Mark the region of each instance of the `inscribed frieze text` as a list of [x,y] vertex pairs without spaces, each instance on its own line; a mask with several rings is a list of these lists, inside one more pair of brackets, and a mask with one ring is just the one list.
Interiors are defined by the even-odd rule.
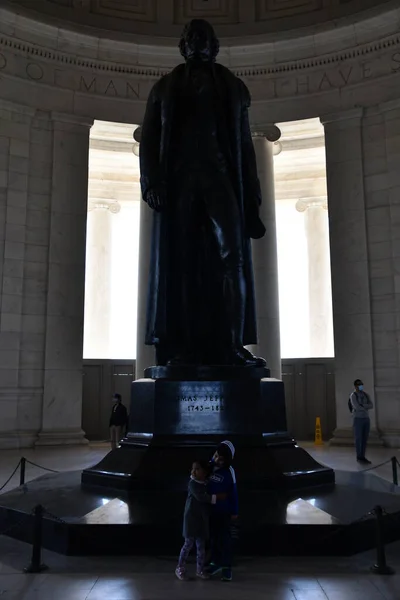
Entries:
[[[266,100],[270,99],[301,96],[338,90],[353,85],[386,76],[400,71],[400,52],[392,49],[375,57],[367,59],[363,57],[350,59],[328,67],[312,67],[284,74],[270,74],[244,77],[255,100]],[[146,100],[153,83],[152,79],[137,78],[124,74],[111,72],[106,74],[79,67],[65,66],[55,63],[32,60],[21,54],[14,54],[3,49],[0,53],[0,72],[36,82],[84,94],[132,100]]]

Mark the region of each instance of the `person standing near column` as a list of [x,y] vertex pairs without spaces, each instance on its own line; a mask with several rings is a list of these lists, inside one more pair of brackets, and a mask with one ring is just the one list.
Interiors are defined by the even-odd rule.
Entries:
[[116,449],[119,442],[123,437],[128,426],[128,415],[126,407],[122,403],[122,399],[121,394],[115,393],[113,397],[114,406],[113,407],[111,413],[109,425],[110,429],[111,446],[112,450]]
[[373,408],[373,404],[369,396],[364,390],[363,382],[359,379],[356,379],[354,383],[354,390],[350,396],[350,404],[352,412],[355,442],[357,457],[357,461],[364,464],[372,464],[365,456],[366,449],[370,428],[370,420],[368,412]]

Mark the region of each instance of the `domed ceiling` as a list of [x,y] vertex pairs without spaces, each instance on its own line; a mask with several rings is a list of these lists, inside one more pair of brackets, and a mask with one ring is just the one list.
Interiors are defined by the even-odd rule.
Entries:
[[31,13],[41,13],[53,18],[61,19],[65,27],[66,22],[89,26],[104,30],[154,36],[162,38],[177,38],[184,23],[193,18],[204,18],[215,24],[219,37],[236,37],[286,31],[318,24],[343,17],[355,15],[359,12],[391,4],[385,0],[35,0],[9,0],[10,4],[22,6]]

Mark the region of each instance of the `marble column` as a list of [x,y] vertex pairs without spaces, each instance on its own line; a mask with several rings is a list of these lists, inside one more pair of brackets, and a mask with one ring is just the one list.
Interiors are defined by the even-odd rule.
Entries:
[[44,371],[44,388],[41,425],[37,445],[76,444],[88,443],[81,428],[82,416],[82,372],[85,263],[88,175],[89,135],[92,120],[65,114],[52,113],[53,130],[51,202],[48,271],[46,329]]
[[[331,263],[335,353],[335,380],[337,425],[332,440],[332,444],[353,444],[352,419],[348,409],[348,398],[356,378],[361,378],[374,401],[375,397],[375,383],[370,284],[369,277],[367,219],[365,200],[363,143],[362,129],[363,109],[359,108],[328,116],[321,119],[325,127],[327,176]],[[372,429],[369,443],[380,443],[376,425],[376,410],[370,412]]]
[[84,345],[84,356],[91,359],[108,359],[110,350],[111,291],[110,287],[111,275],[112,215],[120,212],[121,208],[118,202],[103,200],[90,199],[89,204],[87,230],[87,239],[85,293]]
[[328,206],[326,197],[300,198],[296,204],[296,210],[304,213],[308,253],[309,294],[310,350],[310,357],[327,357],[327,349],[332,348],[332,309],[329,255],[329,231],[327,213]]
[[36,110],[0,99],[0,414],[0,448],[15,448],[32,446],[37,438],[43,392],[44,328],[43,315],[46,309],[45,291],[47,272],[47,255],[46,242],[48,238],[47,215],[48,199],[46,173],[51,157],[52,136],[47,119],[37,118]]
[[400,100],[397,99],[364,111],[362,122],[363,159],[369,270],[369,284],[371,300],[375,395],[377,426],[385,445],[396,448],[400,446],[400,253],[400,171],[399,167],[400,147]]
[[[144,343],[146,330],[147,297],[148,293],[150,259],[153,216],[153,212],[141,198],[140,201],[140,219],[139,242],[138,284],[137,321],[136,365],[135,370],[136,380],[144,377],[144,369],[155,364],[155,351],[154,346],[149,346]],[[134,133],[134,141],[133,152],[138,156],[140,151],[141,127],[138,127]]]
[[138,284],[137,323],[136,367],[135,374],[137,380],[143,377],[144,369],[155,364],[155,353],[154,346],[149,346],[144,343],[146,328],[146,314],[149,274],[153,215],[152,211],[142,199],[140,202],[140,222],[139,245]]
[[275,207],[274,174],[273,156],[274,152],[274,144],[280,139],[280,129],[273,125],[253,134],[253,139],[262,194],[262,202],[260,216],[266,228],[266,234],[261,240],[252,240],[253,263],[257,314],[258,344],[250,347],[251,351],[265,358],[271,371],[271,377],[281,379],[280,329],[279,318],[278,262],[277,257],[277,241]]

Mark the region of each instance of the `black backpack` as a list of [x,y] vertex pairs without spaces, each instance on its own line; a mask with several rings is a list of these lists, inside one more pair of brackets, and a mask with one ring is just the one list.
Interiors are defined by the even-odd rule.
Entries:
[[349,396],[348,402],[348,406],[350,413],[353,413],[353,408],[350,397]]

